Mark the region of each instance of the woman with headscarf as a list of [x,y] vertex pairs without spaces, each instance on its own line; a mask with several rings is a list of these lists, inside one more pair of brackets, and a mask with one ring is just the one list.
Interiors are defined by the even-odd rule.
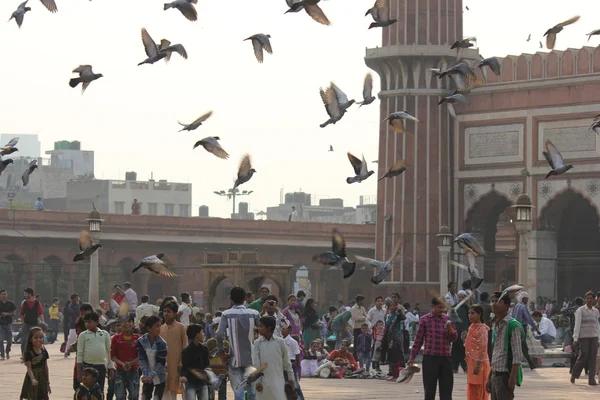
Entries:
[[316,339],[320,338],[320,334],[321,322],[320,323],[316,307],[317,305],[314,299],[310,298],[306,301],[302,324],[303,328],[303,339],[304,343],[311,343]]
[[392,379],[397,379],[399,375],[400,369],[404,364],[404,354],[403,350],[404,346],[404,320],[406,319],[404,306],[400,305],[391,304],[389,309],[390,313],[386,322],[386,328],[381,345],[381,361],[387,359],[390,366],[390,371],[392,374]]
[[488,394],[486,391],[486,385],[490,371],[490,362],[488,356],[488,332],[490,329],[483,321],[483,308],[478,305],[472,305],[468,312],[470,324],[465,342],[465,346],[467,369],[467,400],[488,400]]

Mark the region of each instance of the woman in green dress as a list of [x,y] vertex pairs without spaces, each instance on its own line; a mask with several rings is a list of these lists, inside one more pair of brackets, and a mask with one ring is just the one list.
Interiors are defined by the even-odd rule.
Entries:
[[303,320],[303,340],[305,344],[310,344],[315,340],[321,337],[320,328],[321,328],[321,324],[316,308],[317,305],[314,299],[309,298],[306,303],[304,311]]
[[24,363],[27,368],[27,372],[23,384],[20,399],[33,400],[48,400],[51,392],[49,378],[49,373],[47,363],[49,356],[43,345],[44,339],[44,335],[40,327],[34,327],[29,332],[23,359]]

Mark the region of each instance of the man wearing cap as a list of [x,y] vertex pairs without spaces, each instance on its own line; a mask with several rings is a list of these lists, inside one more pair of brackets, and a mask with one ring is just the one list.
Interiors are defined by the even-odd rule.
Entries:
[[353,344],[354,342],[353,351],[353,355],[356,360],[357,358],[357,345],[358,337],[361,333],[361,328],[363,324],[367,322],[368,316],[366,311],[363,306],[365,296],[359,294],[355,297],[356,302],[351,310],[353,330]]
[[532,371],[536,368],[536,365],[531,358],[528,351],[527,338],[527,325],[531,326],[533,330],[537,331],[539,335],[539,330],[535,322],[527,308],[528,303],[529,299],[529,294],[526,292],[521,292],[519,295],[519,303],[515,305],[512,314],[513,318],[517,320],[523,327],[525,334],[522,338],[522,353]]

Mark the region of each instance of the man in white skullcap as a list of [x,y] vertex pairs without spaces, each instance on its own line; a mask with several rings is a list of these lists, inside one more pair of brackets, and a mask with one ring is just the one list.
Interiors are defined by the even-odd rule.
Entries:
[[[527,333],[527,325],[531,326],[533,330],[539,332],[537,325],[531,315],[527,308],[529,300],[529,294],[526,292],[521,292],[518,297],[520,301],[515,306],[513,310],[512,315],[523,327],[526,333]],[[523,355],[532,371],[537,366],[530,357],[526,340],[528,334],[525,334],[522,339],[522,349]]]

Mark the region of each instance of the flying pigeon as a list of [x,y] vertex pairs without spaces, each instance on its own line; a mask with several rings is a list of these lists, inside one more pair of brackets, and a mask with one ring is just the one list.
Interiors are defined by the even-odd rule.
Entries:
[[375,171],[368,171],[368,165],[363,154],[362,161],[360,160],[349,152],[348,151],[347,155],[356,175],[353,177],[349,177],[345,180],[349,184],[357,182],[360,183],[365,180],[369,178]]
[[264,54],[263,56],[263,50],[270,54],[273,53],[270,41],[270,34],[255,34],[243,40],[251,40],[254,49],[254,53],[259,63],[263,63]]
[[93,73],[91,65],[81,65],[72,71],[75,73],[79,73],[79,78],[71,78],[69,82],[70,87],[74,88],[80,83],[82,83],[82,89],[81,93],[83,94],[92,81],[93,81],[104,76],[101,74],[97,74]]
[[176,0],[172,2],[164,4],[164,10],[168,10],[170,8],[178,9],[189,21],[197,21],[197,12],[193,4],[197,4],[197,0]]
[[31,11],[31,8],[26,6],[28,2],[28,0],[25,1],[18,6],[17,10],[13,12],[9,21],[13,19],[14,18],[19,28],[21,28],[23,22],[24,16],[26,12]]
[[580,16],[576,16],[571,18],[570,19],[560,23],[549,29],[545,32],[543,36],[546,36],[546,47],[551,50],[554,49],[557,34],[561,32],[564,28],[564,27],[572,24],[576,22],[580,19]]
[[217,141],[221,139],[217,136],[212,137],[207,137],[203,139],[196,142],[193,148],[194,149],[202,145],[206,151],[213,154],[219,158],[224,159],[228,159],[229,155],[221,146]]
[[515,296],[516,294],[524,289],[524,286],[519,284],[515,284],[504,289],[501,294],[498,300],[502,299],[504,297],[508,296],[511,298]]
[[164,253],[158,253],[158,254],[146,257],[132,270],[132,274],[141,268],[144,268],[153,273],[160,276],[172,278],[178,276],[173,272],[168,269],[174,266]]
[[1,160],[0,163],[0,175],[5,170],[8,165],[13,163],[13,159],[8,159],[4,160]]
[[362,107],[364,105],[368,105],[374,102],[376,99],[373,95],[372,97],[373,81],[372,75],[371,73],[367,73],[364,80],[363,91],[363,101],[361,102],[356,103],[361,105],[358,107]]
[[365,17],[370,14],[375,22],[371,23],[368,29],[379,27],[386,27],[391,25],[397,22],[399,20],[390,18],[390,11],[389,0],[376,0],[374,6],[365,13]]
[[381,122],[389,121],[389,125],[391,126],[395,133],[402,134],[400,133],[405,133],[405,129],[404,120],[408,119],[419,123],[419,120],[406,112],[407,111],[400,111],[389,114],[387,118]]
[[527,40],[525,41],[529,42],[531,39],[531,34],[529,34]]
[[458,245],[465,253],[470,252],[474,252],[478,256],[484,256],[485,252],[482,246],[478,242],[476,238],[470,233],[463,233],[456,237],[453,242],[458,244]]
[[57,4],[56,6],[55,0],[40,0],[41,2],[50,12],[55,13],[58,11]]
[[250,155],[246,154],[241,161],[240,164],[236,181],[235,181],[233,189],[235,189],[242,184],[248,182],[252,178],[253,174],[257,172],[254,168],[252,168],[250,160]]
[[455,93],[449,96],[444,97],[438,102],[438,106],[439,105],[446,103],[448,107],[449,112],[453,118],[456,118],[456,113],[454,108],[454,104],[457,103],[468,103],[468,98],[463,94],[457,91]]
[[332,232],[332,250],[313,256],[313,261],[316,261],[324,265],[329,265],[335,267],[341,267],[343,271],[343,277],[346,278],[350,277],[354,272],[356,266],[356,262],[350,262],[346,255],[346,247],[344,238],[335,228]]
[[88,260],[90,257],[97,249],[102,247],[102,245],[94,242],[91,233],[83,229],[80,233],[78,240],[78,244],[80,251],[74,258],[73,261],[75,262],[83,260]]
[[157,45],[151,37],[145,28],[142,28],[141,33],[142,41],[147,57],[148,58],[138,64],[138,66],[145,64],[152,64],[164,58],[165,61],[169,60],[172,52],[176,52],[185,59],[189,58],[183,45],[179,44],[171,45],[169,41],[165,39],[162,40],[160,45]]
[[330,145],[330,147],[328,151],[331,152],[335,151],[334,150],[332,145]]
[[593,122],[589,129],[592,130],[598,134],[600,133],[596,129],[600,127],[600,121],[598,120],[597,120]]
[[203,115],[196,119],[196,120],[189,124],[184,124],[180,122],[177,122],[183,127],[180,131],[180,132],[185,130],[188,131],[194,130],[198,128],[198,127],[202,125],[202,122],[204,122],[212,115],[212,111],[209,111]]
[[406,165],[405,160],[399,160],[386,172],[377,180],[379,181],[385,178],[389,178],[401,175],[406,169]]
[[487,84],[487,71],[486,66],[495,74],[500,77],[501,71],[501,65],[496,57],[490,57],[477,62],[474,66],[474,68],[479,68],[482,72],[485,81]]
[[296,0],[286,0],[286,4],[287,4],[289,8],[284,14],[287,13],[295,13],[300,11],[304,9],[304,4],[302,0],[294,1]]
[[206,382],[208,386],[214,390],[217,390],[220,386],[222,381],[212,370],[208,369],[203,370],[197,369],[190,369],[189,371],[200,380]]
[[459,91],[463,93],[472,89],[480,85],[482,83],[478,81],[476,76],[475,71],[470,65],[463,61],[443,71],[438,74],[438,78],[441,79],[446,76],[450,76],[455,82]]
[[19,150],[16,146],[19,140],[19,137],[15,137],[10,140],[5,146],[1,147],[0,148],[0,157],[2,156],[11,154]]
[[460,323],[463,322],[460,318],[457,312],[460,307],[464,304],[471,299],[471,297],[475,294],[475,290],[467,290],[467,296],[457,304],[453,307],[448,307],[449,311],[448,314],[451,318],[452,321],[456,323],[456,322]]
[[335,124],[342,118],[346,111],[345,109],[341,109],[338,102],[338,98],[335,91],[332,87],[328,87],[325,91],[320,87],[320,95],[323,102],[326,110],[330,118],[324,123],[319,126],[323,128],[330,124]]
[[553,144],[548,138],[545,142],[545,147],[546,151],[542,152],[551,168],[551,171],[546,175],[545,180],[552,175],[561,175],[574,167],[570,164],[565,165],[564,160],[561,154],[557,148]]
[[340,110],[347,110],[351,105],[355,103],[355,99],[349,100],[346,94],[336,85],[332,82],[331,81],[330,86],[335,92],[337,98],[337,102],[339,106]]
[[23,187],[28,186],[30,174],[34,172],[38,167],[37,163],[37,159],[33,159],[29,164],[28,168],[23,172],[22,177]]
[[461,40],[457,41],[452,44],[451,49],[457,49],[457,59],[458,57],[461,49],[466,49],[474,46],[474,44],[470,42],[475,41],[476,41],[476,37],[468,37]]
[[238,390],[245,386],[251,386],[255,382],[261,377],[264,376],[264,371],[269,365],[265,363],[258,368],[251,366],[246,367],[244,373],[244,379],[236,386],[236,390]]
[[588,36],[588,43],[589,41],[590,40],[592,36],[596,35],[600,35],[600,29],[597,29],[587,34]]
[[403,242],[403,238],[401,237],[396,241],[392,255],[387,261],[383,262],[368,258],[357,255],[355,257],[358,263],[363,265],[372,266],[380,269],[379,273],[375,276],[371,277],[371,282],[376,285],[382,282],[391,271],[393,266],[393,263],[396,257],[400,254],[400,250],[402,246]]
[[465,249],[465,253],[468,262],[468,266],[459,263],[452,260],[451,264],[455,266],[463,269],[468,271],[470,276],[471,286],[471,290],[476,290],[480,286],[483,281],[480,277],[478,267],[476,264],[476,258],[477,256],[475,252]]
[[[327,17],[322,10],[318,5],[321,0],[302,0],[297,2],[296,2],[290,6],[290,10],[286,12],[296,12],[304,9],[309,16],[314,20],[319,23],[325,25],[329,25],[331,24]],[[288,1],[289,6],[290,1]]]

